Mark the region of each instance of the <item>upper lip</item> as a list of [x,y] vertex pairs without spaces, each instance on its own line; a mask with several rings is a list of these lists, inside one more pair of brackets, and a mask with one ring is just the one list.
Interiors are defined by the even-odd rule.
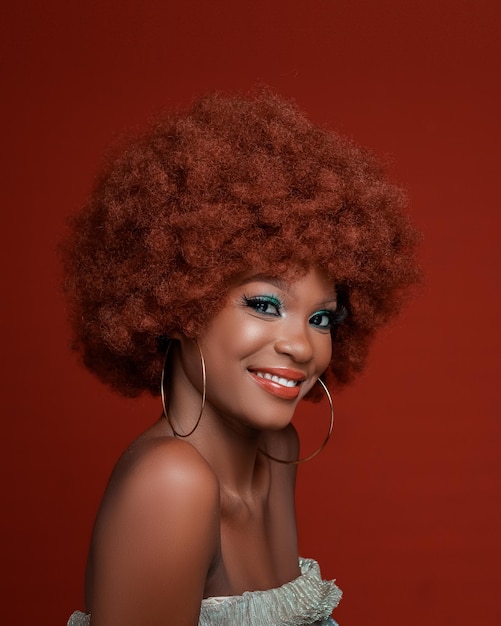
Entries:
[[276,367],[250,367],[248,371],[254,372],[269,373],[269,374],[295,381],[303,381],[306,377],[304,372],[299,371],[288,368]]

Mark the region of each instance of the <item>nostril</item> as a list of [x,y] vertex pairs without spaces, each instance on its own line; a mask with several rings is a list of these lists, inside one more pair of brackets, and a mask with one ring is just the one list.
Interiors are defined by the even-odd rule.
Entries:
[[275,343],[275,348],[278,353],[287,355],[295,361],[300,362],[308,362],[314,357],[314,350],[310,341],[306,337],[296,336],[295,337],[278,339]]

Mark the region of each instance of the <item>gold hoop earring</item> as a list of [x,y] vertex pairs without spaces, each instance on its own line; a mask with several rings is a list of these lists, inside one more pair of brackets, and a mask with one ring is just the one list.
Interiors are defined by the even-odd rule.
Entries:
[[178,433],[175,429],[168,415],[166,408],[165,392],[164,387],[166,366],[169,352],[172,345],[172,338],[168,344],[165,354],[161,377],[160,391],[164,417],[166,418],[175,436],[181,438],[189,437],[195,431],[199,424],[203,413],[206,401],[206,367],[204,357],[197,339],[194,340],[199,352],[202,370],[202,382],[203,386],[202,393],[202,402],[199,415],[193,428],[188,433],[184,434]]
[[293,460],[288,460],[280,459],[271,455],[259,447],[259,451],[268,458],[276,462],[284,464],[300,464],[309,461],[319,454],[324,448],[329,440],[332,433],[334,421],[334,412],[332,398],[328,389],[324,382],[319,377],[317,381],[323,389],[327,397],[330,408],[330,422],[327,435],[319,448],[311,454],[301,459]]

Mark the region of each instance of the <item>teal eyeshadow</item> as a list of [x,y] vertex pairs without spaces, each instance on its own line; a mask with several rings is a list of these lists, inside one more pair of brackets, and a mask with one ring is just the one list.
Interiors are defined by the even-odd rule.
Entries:
[[268,301],[278,307],[281,306],[282,303],[281,302],[277,297],[269,295],[265,295],[267,296],[258,296],[258,299],[264,300]]

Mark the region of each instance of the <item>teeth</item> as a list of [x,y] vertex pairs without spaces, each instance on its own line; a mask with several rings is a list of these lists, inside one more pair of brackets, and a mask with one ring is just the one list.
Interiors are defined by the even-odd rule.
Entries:
[[274,382],[286,387],[293,387],[299,384],[299,381],[295,381],[282,377],[276,375],[272,375],[269,373],[256,372],[257,376]]

